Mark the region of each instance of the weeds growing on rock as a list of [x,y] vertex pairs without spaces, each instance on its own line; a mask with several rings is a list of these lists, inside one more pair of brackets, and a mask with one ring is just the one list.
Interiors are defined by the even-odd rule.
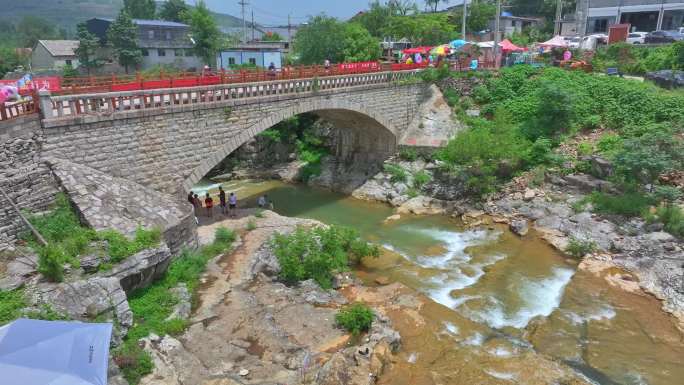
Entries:
[[152,372],[153,364],[151,357],[136,343],[140,339],[146,337],[151,333],[159,335],[179,335],[188,327],[188,321],[179,319],[168,319],[179,300],[168,291],[183,282],[195,299],[201,275],[204,271],[207,263],[213,258],[229,249],[235,239],[234,233],[224,227],[218,227],[215,232],[215,241],[210,245],[204,246],[196,251],[185,250],[177,259],[172,262],[163,278],[155,282],[148,287],[136,291],[129,296],[129,304],[134,316],[134,325],[128,332],[122,345],[112,352],[114,359],[120,367],[129,384],[136,385],[142,377]]
[[337,324],[355,336],[370,329],[374,316],[373,311],[366,305],[359,303],[355,303],[341,310],[336,314],[335,319]]
[[336,226],[331,226],[327,228],[318,227],[310,229],[298,228],[289,235],[276,234],[272,242],[272,247],[281,267],[280,278],[290,284],[309,279],[314,279],[322,288],[330,288],[332,284],[332,278],[335,272],[348,270],[350,264],[359,262],[363,257],[370,256],[375,257],[379,256],[379,248],[360,239],[358,234],[354,229]]
[[408,177],[408,172],[400,166],[396,164],[388,163],[384,165],[384,171],[390,175],[390,179],[392,183],[403,183],[407,181]]
[[595,242],[588,240],[584,240],[573,238],[571,238],[565,250],[570,255],[575,258],[581,258],[588,254],[593,252],[597,250],[597,246]]
[[254,219],[250,219],[247,224],[246,227],[247,230],[250,231],[255,230],[257,227],[256,223]]

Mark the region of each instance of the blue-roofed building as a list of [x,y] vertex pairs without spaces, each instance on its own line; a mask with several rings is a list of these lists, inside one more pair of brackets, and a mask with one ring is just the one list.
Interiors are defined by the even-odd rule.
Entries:
[[[132,20],[138,27],[138,46],[142,49],[143,59],[140,69],[145,69],[159,65],[171,65],[180,69],[191,70],[200,70],[203,64],[201,59],[195,55],[193,42],[191,38],[190,27],[186,24],[171,21],[134,19]],[[104,48],[107,44],[107,30],[114,20],[109,18],[94,18],[86,21],[87,29],[99,38]]]

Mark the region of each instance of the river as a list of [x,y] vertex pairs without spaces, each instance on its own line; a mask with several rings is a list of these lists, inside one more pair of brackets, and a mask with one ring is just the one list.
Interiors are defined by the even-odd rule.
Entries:
[[[653,297],[628,293],[610,286],[602,279],[576,269],[576,264],[558,253],[532,232],[524,238],[517,237],[504,226],[494,224],[474,229],[465,228],[459,220],[442,216],[404,217],[396,221],[384,222],[394,211],[390,207],[304,186],[272,181],[231,181],[223,183],[224,190],[238,193],[241,206],[254,206],[258,195],[267,194],[274,203],[274,210],[282,215],[316,219],[329,224],[345,225],[357,229],[367,240],[383,245],[381,258],[366,260],[356,274],[369,285],[373,285],[376,278],[382,276],[409,286],[432,299],[420,312],[426,323],[418,328],[409,322],[394,322],[402,337],[402,349],[392,371],[381,378],[378,383],[391,385],[542,383],[556,383],[552,378],[545,382],[529,357],[537,352],[571,366],[596,384],[632,384],[669,385],[681,384],[684,377],[684,338],[668,315],[660,311],[660,303]],[[215,190],[219,185],[203,180],[194,191]]]

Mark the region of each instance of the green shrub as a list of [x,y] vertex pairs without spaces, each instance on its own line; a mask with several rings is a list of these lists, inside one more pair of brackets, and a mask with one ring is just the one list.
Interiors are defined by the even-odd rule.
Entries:
[[552,149],[553,145],[550,139],[543,138],[539,138],[533,143],[525,157],[526,162],[529,166],[546,164],[550,162],[550,157],[552,153]]
[[21,288],[9,291],[0,291],[0,326],[5,324],[18,318],[22,315],[22,311],[27,305],[24,292]]
[[370,330],[374,317],[373,311],[366,305],[359,303],[355,303],[339,311],[335,317],[336,323],[341,327],[356,336],[363,332]]
[[623,139],[619,135],[613,134],[603,134],[599,140],[596,144],[596,148],[601,155],[611,160],[622,148]]
[[479,86],[474,87],[472,91],[472,95],[475,101],[479,104],[485,104],[490,102],[492,97],[490,92],[488,88],[487,87],[482,85],[477,85]]
[[664,230],[673,235],[680,237],[684,237],[684,212],[677,206],[670,204],[666,204],[657,207],[654,214],[649,213],[644,216],[648,223],[661,222],[664,226]]
[[413,188],[417,190],[421,190],[426,184],[430,182],[432,178],[430,174],[426,171],[424,169],[413,174]]
[[278,259],[281,267],[280,278],[290,284],[309,279],[313,279],[323,288],[331,288],[333,273],[347,270],[350,263],[357,263],[364,257],[369,256],[376,257],[380,255],[378,247],[361,240],[356,230],[335,226],[326,228],[318,227],[311,229],[298,228],[289,235],[276,234],[272,242],[274,253]]
[[581,258],[588,254],[593,252],[597,250],[597,246],[593,241],[587,240],[582,240],[571,238],[569,241],[565,251],[569,254],[575,258]]
[[229,244],[235,241],[235,236],[234,232],[223,226],[220,227],[218,227],[215,231],[215,242],[223,244]]
[[600,192],[595,192],[590,195],[590,198],[595,212],[607,214],[614,214],[627,216],[629,217],[638,216],[647,208],[654,203],[653,199],[647,196],[637,192],[627,192],[621,195],[611,195]]
[[526,121],[521,127],[522,133],[529,139],[534,141],[540,138],[557,138],[559,134],[566,132],[571,127],[575,113],[573,106],[573,95],[568,91],[549,81],[541,83],[537,94],[538,102],[537,108],[530,120]]
[[444,89],[443,94],[444,98],[449,106],[453,107],[459,104],[460,95],[459,92],[451,88],[449,88],[445,90]]
[[400,166],[396,164],[386,163],[384,166],[384,171],[390,175],[390,181],[393,183],[403,183],[407,181],[408,177],[408,172]]
[[656,186],[653,192],[653,195],[657,202],[663,202],[672,203],[682,197],[682,192],[679,188],[672,186],[664,186],[658,185],[660,186]]
[[264,209],[257,209],[254,215],[257,218],[264,218],[265,216],[263,210]]
[[249,231],[255,230],[257,227],[256,222],[252,219],[251,219],[247,221],[246,229]]
[[579,156],[587,156],[593,154],[594,150],[592,144],[587,142],[583,142],[578,144],[577,148],[577,152]]
[[660,131],[658,132],[647,132],[636,138],[625,140],[623,146],[615,156],[616,172],[627,181],[646,183],[653,183],[663,172],[684,168],[684,141],[669,131]]
[[399,156],[401,160],[412,162],[418,159],[419,155],[415,148],[404,147],[400,149]]
[[64,264],[66,264],[69,259],[60,245],[53,243],[49,243],[48,245],[38,249],[38,271],[52,282],[62,282],[64,277]]
[[122,261],[128,257],[143,250],[157,246],[160,242],[161,238],[161,231],[158,229],[146,230],[139,227],[136,229],[134,241],[129,240],[126,236],[115,230],[104,230],[97,233],[98,238],[107,242],[107,252],[111,259],[112,263],[117,263]]
[[124,377],[130,385],[137,385],[143,377],[153,372],[154,365],[150,354],[143,350],[137,343],[124,344],[112,352],[112,355],[114,360],[121,370]]

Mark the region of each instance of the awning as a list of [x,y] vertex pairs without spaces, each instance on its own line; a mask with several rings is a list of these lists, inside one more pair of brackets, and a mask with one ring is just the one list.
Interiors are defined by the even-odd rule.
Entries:
[[412,55],[418,53],[425,55],[429,54],[430,50],[434,47],[428,46],[422,46],[418,47],[415,47],[403,50],[402,49],[402,54]]
[[564,38],[562,36],[558,35],[556,36],[555,36],[551,39],[545,42],[541,43],[539,43],[540,46],[547,47],[567,47],[568,45]]
[[0,374],[4,382],[9,379],[12,384],[31,385],[107,385],[107,374],[109,354],[109,347],[112,329],[112,323],[89,323],[58,321],[47,321],[24,319],[19,319],[0,328]]
[[516,51],[523,51],[528,50],[525,48],[516,46],[516,45],[511,42],[507,39],[506,39],[499,43],[499,45],[503,51],[511,52]]

